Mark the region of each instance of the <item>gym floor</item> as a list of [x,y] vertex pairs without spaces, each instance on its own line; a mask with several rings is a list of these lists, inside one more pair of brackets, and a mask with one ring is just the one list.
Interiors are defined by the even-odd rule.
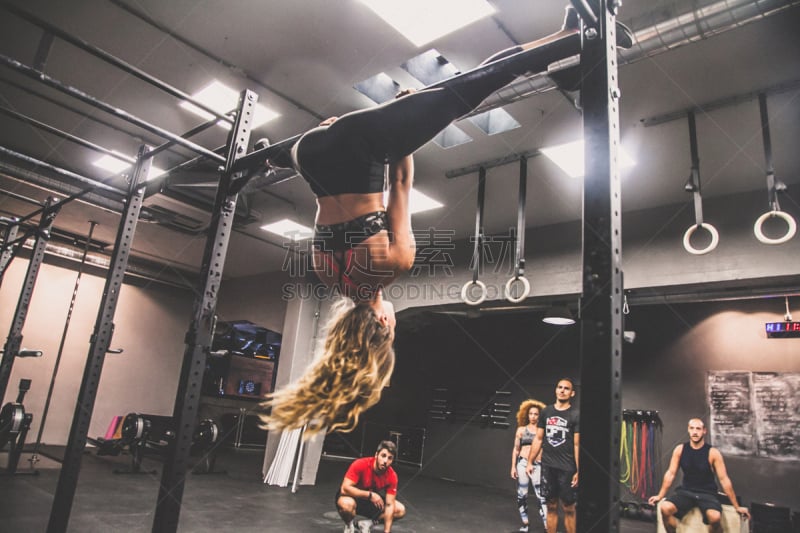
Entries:
[[[219,532],[289,532],[293,533],[342,531],[343,525],[334,509],[333,496],[350,461],[322,457],[316,486],[302,486],[293,494],[291,489],[265,485],[260,478],[262,452],[225,450],[219,454],[215,469],[226,473],[206,475],[192,475],[185,485],[179,531],[192,533]],[[518,530],[519,524],[512,490],[503,491],[453,483],[420,475],[416,468],[397,465],[400,482],[399,500],[407,505],[408,515],[393,527],[394,532],[511,532]],[[144,471],[158,470],[159,474],[124,475],[114,474],[114,470],[129,467],[129,456],[97,457],[92,450],[84,455],[77,491],[73,502],[69,531],[83,533],[150,532],[160,478],[160,463],[145,458],[142,465]],[[45,532],[59,472],[57,462],[41,455],[36,476],[22,475],[0,478],[0,533],[36,533]],[[620,531],[624,533],[654,532],[655,524],[623,519]],[[63,454],[63,449],[49,447],[41,451],[49,456],[57,457]],[[20,458],[19,471],[29,470],[29,453]],[[537,519],[530,530],[534,532],[543,531]],[[6,464],[7,454],[1,453],[0,465]],[[372,531],[383,531],[378,525]]]

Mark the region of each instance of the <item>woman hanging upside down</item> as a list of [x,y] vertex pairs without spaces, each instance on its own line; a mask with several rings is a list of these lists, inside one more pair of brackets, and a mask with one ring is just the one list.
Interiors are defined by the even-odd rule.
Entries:
[[[292,148],[270,159],[271,166],[295,168],[309,184],[318,201],[313,246],[313,266],[321,282],[345,296],[336,306],[327,330],[323,354],[298,382],[272,395],[266,406],[272,410],[262,418],[270,430],[307,426],[308,436],[326,429],[349,431],[357,425],[360,414],[378,401],[394,367],[393,343],[395,322],[393,306],[382,299],[382,288],[411,269],[416,252],[408,205],[414,170],[412,154],[454,121],[475,109],[483,100],[522,74],[546,71],[548,64],[580,53],[580,37],[575,17],[568,14],[566,27],[553,35],[499,52],[473,70],[417,92],[406,91],[388,103],[324,120],[319,126],[305,133]],[[389,200],[384,205],[384,167],[389,164]]]

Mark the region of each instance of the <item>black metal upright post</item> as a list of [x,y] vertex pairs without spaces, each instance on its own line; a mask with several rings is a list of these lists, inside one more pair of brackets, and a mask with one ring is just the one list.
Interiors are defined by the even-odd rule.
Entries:
[[2,402],[6,392],[14,361],[20,350],[22,341],[22,332],[35,285],[45,252],[46,246],[50,238],[52,226],[61,206],[56,206],[58,200],[51,196],[46,202],[45,210],[42,214],[36,232],[36,236],[23,285],[20,294],[8,336],[3,349],[2,360],[0,364],[0,402]]
[[[15,219],[10,221],[8,225],[3,230],[3,238],[1,243],[3,247],[0,251],[0,284],[1,286],[7,267],[13,258],[14,252],[14,247],[12,243],[16,238],[19,227],[19,222]],[[2,397],[0,397],[0,401],[2,401]]]
[[580,412],[581,420],[579,466],[579,492],[577,510],[577,532],[607,533],[619,531],[619,444],[621,417],[621,366],[623,337],[622,316],[623,292],[621,262],[621,190],[618,169],[619,123],[619,105],[620,92],[618,87],[615,24],[617,0],[591,0],[597,21],[583,19],[583,45],[580,59],[582,74],[581,101],[583,109],[585,152],[585,168],[583,206],[583,281],[581,304]]
[[228,244],[233,227],[233,221],[238,194],[232,191],[234,183],[233,163],[245,154],[248,146],[257,97],[253,91],[243,91],[240,97],[239,110],[228,140],[228,152],[225,166],[218,187],[205,249],[199,288],[196,294],[191,323],[186,335],[186,345],[173,414],[175,421],[175,437],[166,456],[152,529],[153,533],[177,532],[184,487],[193,435],[200,399],[200,392],[207,357],[210,351],[217,300]]
[[139,148],[136,165],[131,176],[127,200],[120,222],[97,317],[90,343],[90,347],[69,435],[66,450],[53,501],[47,529],[48,533],[66,533],[79,474],[82,456],[85,447],[105,356],[111,343],[114,329],[113,320],[128,261],[133,239],[143,203],[146,180],[150,170],[152,159],[143,157],[150,147],[144,145]]

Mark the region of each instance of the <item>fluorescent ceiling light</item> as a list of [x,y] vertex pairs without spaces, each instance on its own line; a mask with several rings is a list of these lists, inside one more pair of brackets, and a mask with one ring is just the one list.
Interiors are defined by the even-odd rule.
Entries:
[[[580,140],[547,148],[542,148],[540,151],[571,177],[582,177],[584,174],[584,140]],[[635,165],[635,161],[620,147],[618,154],[621,169],[629,168]]]
[[443,204],[436,200],[412,188],[409,200],[409,206],[410,214],[413,214],[438,208],[443,206]]
[[[102,157],[92,163],[93,165],[108,171],[110,172],[119,173],[132,166],[130,162],[110,155],[103,155]],[[115,151],[114,151],[114,153],[120,153]]]
[[[410,193],[409,202],[409,210],[410,214],[418,213],[438,208],[443,206],[443,204],[419,191],[412,188]],[[384,191],[384,204],[388,203],[389,190]]]
[[[104,155],[100,158],[92,163],[93,165],[113,173],[118,174],[130,169],[132,165],[129,161],[132,159],[116,151],[112,152],[119,154],[120,158],[109,155]],[[154,165],[151,165],[147,180],[155,178],[165,173],[165,171]]]
[[289,238],[293,241],[308,239],[313,235],[313,230],[310,228],[288,219],[283,219],[279,221],[261,226],[261,229],[265,230],[283,237]]
[[416,46],[421,46],[495,12],[494,7],[484,0],[439,0],[435,1],[425,0],[360,0]]
[[[237,105],[239,96],[239,92],[223,84],[217,80],[215,80],[192,96],[194,99],[221,114],[225,114],[235,109]],[[251,126],[254,129],[271,120],[281,115],[260,104],[256,104],[256,108]],[[212,119],[213,115],[188,102],[184,101],[179,105],[207,121]],[[229,123],[224,121],[219,121],[219,125],[228,129],[231,127]]]

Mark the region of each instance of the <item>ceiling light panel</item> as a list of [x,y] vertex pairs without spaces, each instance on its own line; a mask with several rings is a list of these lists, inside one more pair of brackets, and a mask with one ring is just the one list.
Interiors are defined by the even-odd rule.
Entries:
[[428,0],[360,0],[385,21],[393,27],[416,46],[421,46],[461,28],[469,24],[494,13],[494,7],[484,0],[440,0],[432,2]]
[[313,236],[313,229],[288,219],[283,219],[276,222],[261,226],[261,229],[291,240],[296,241],[307,239]]
[[[579,140],[572,142],[540,149],[541,152],[571,177],[577,178],[584,176],[584,140]],[[635,165],[635,161],[620,147],[618,154],[621,170],[629,168]]]
[[[208,85],[193,95],[193,99],[222,114],[226,114],[237,108],[240,93],[215,79]],[[256,104],[252,125],[254,129],[276,118],[281,115],[260,104]],[[207,121],[213,118],[211,114],[188,102],[184,101],[179,105]],[[221,120],[218,125],[230,130],[231,124]]]

